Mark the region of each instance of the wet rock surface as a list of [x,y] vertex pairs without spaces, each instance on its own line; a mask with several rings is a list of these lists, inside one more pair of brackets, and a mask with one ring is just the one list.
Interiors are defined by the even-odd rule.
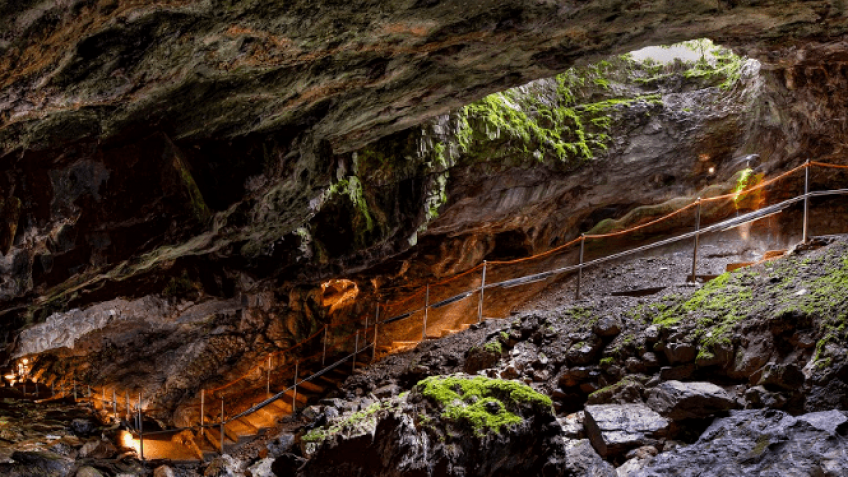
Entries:
[[647,445],[655,445],[659,443],[659,439],[669,435],[670,421],[660,415],[644,404],[608,404],[586,406],[585,413],[585,426],[590,442],[602,457],[613,458],[635,448]]
[[694,444],[669,451],[658,456],[646,467],[630,475],[641,477],[680,476],[735,476],[804,475],[839,476],[848,472],[848,460],[846,456],[845,424],[848,420],[842,411],[826,411],[801,415],[796,417],[777,410],[752,410],[748,411],[732,411],[730,417],[717,419]]
[[653,410],[675,421],[687,419],[701,419],[709,417],[717,413],[722,413],[737,406],[736,399],[719,386],[706,382],[695,382],[685,383],[672,380],[664,382],[653,388],[648,393],[646,403]]
[[[730,475],[768,475],[769,468],[809,475],[840,475],[841,433],[846,419],[842,412],[825,406],[807,415],[799,405],[812,382],[822,382],[822,374],[813,374],[792,392],[779,383],[795,381],[794,367],[800,355],[814,361],[809,347],[800,346],[782,358],[780,350],[762,344],[774,339],[778,321],[752,316],[738,325],[752,331],[730,348],[732,354],[761,362],[754,375],[733,379],[738,360],[719,365],[700,359],[671,366],[667,355],[647,352],[644,343],[659,351],[671,341],[700,347],[685,318],[669,326],[656,314],[657,324],[636,319],[632,313],[659,302],[668,309],[669,295],[660,295],[646,302],[643,298],[585,301],[579,309],[564,307],[554,312],[524,312],[502,323],[491,319],[467,331],[388,358],[344,382],[339,400],[330,400],[318,408],[322,416],[306,429],[332,429],[342,423],[347,427],[324,445],[300,445],[308,455],[337,460],[338,465],[350,465],[349,472],[376,465],[385,450],[392,458],[392,466],[369,467],[367,472],[391,474],[400,462],[433,462],[433,455],[425,457],[426,442],[439,448],[439,439],[426,439],[427,428],[411,417],[384,417],[350,423],[353,416],[371,407],[408,399],[420,378],[461,372],[470,358],[480,365],[476,355],[487,343],[500,342],[498,362],[479,370],[477,376],[522,383],[552,398],[557,418],[534,431],[545,437],[544,453],[527,458],[544,475],[612,475],[621,476],[698,475],[700,465],[719,476],[722,469],[734,469]],[[775,267],[788,271],[794,261],[808,264],[806,271],[793,278],[801,283],[835,272],[832,265],[846,257],[845,244],[840,237],[824,248],[738,274],[737,279]],[[521,425],[512,430],[505,429],[474,446],[515,445]],[[593,338],[598,320],[611,315],[619,319],[622,327],[617,335]],[[568,354],[572,347],[598,341],[596,356],[577,366]],[[686,287],[674,290],[671,299],[685,301],[714,290]],[[627,360],[639,360],[647,371],[644,375],[623,373]],[[448,427],[451,421],[432,415],[421,420]],[[704,457],[715,449],[727,447],[727,457]],[[672,370],[679,374],[686,367],[685,380],[664,378]],[[730,297],[739,290],[732,283],[720,285]],[[814,368],[836,380],[838,368],[827,371],[820,365]],[[776,405],[798,409],[794,415],[770,408]],[[435,475],[434,467],[415,467],[423,475]],[[303,470],[315,465],[329,473],[314,457]],[[547,335],[535,333],[550,326],[558,332]],[[652,259],[636,262],[651,268],[657,263]],[[805,333],[813,337],[824,335],[809,327]],[[778,452],[784,441],[792,453]],[[465,468],[461,457],[450,464]],[[457,455],[478,455],[463,448]],[[533,378],[544,369],[548,379]],[[803,458],[787,457],[797,450]],[[468,439],[473,432],[459,431]],[[602,308],[585,308],[600,302]],[[613,362],[599,363],[610,355]],[[758,447],[758,458],[749,453]],[[810,441],[811,451],[801,443]]]

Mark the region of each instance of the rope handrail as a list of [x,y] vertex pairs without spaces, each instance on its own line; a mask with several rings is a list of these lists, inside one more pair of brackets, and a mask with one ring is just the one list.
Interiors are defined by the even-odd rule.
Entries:
[[[184,427],[143,433],[153,435],[223,425],[257,411],[281,398],[298,385],[321,376],[362,352],[375,348],[376,342],[367,342],[367,334],[379,324],[386,324],[408,318],[428,308],[438,308],[469,297],[474,294],[490,288],[508,288],[547,279],[556,275],[604,263],[707,233],[726,230],[773,215],[800,201],[815,197],[834,195],[848,195],[848,189],[834,189],[823,191],[807,191],[799,196],[689,232],[583,263],[581,251],[581,264],[568,266],[493,283],[484,283],[460,294],[398,315],[378,320],[372,325],[334,341],[333,345],[322,353],[299,359],[298,363],[307,362],[334,350],[347,343],[356,335],[363,332],[366,336],[364,346],[303,379],[295,376],[295,384],[274,395],[227,419],[222,414],[220,423]],[[599,239],[628,234],[668,220],[697,205],[721,200],[732,199],[769,186],[799,171],[813,167],[848,169],[848,165],[832,164],[815,161],[809,161],[783,173],[776,177],[736,192],[697,200],[654,220],[619,231],[592,235],[583,235],[562,245],[538,254],[513,260],[487,262],[491,265],[509,265],[549,256],[588,239]],[[264,364],[265,359],[292,351],[299,348],[328,330],[355,323],[361,323],[361,316],[343,322],[326,325],[305,339],[288,348],[266,354],[260,363],[254,366],[244,375],[219,387],[207,390],[213,394],[246,379]],[[461,273],[428,285],[437,286],[452,282],[481,269],[485,270],[485,264],[480,264]],[[378,308],[386,309],[406,303],[425,293],[423,289],[395,303],[377,304]],[[115,405],[119,404],[117,397],[112,400],[89,395],[89,399]],[[288,371],[292,365],[274,370],[278,373]],[[147,409],[140,412],[151,412]]]

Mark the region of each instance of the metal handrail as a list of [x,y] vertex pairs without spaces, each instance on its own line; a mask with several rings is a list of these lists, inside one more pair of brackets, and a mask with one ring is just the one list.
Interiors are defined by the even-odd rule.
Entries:
[[[440,308],[464,299],[487,289],[509,288],[546,280],[556,275],[574,271],[612,261],[684,240],[694,238],[701,234],[727,230],[768,217],[781,212],[790,206],[813,197],[837,195],[848,195],[848,188],[810,192],[807,183],[805,193],[795,197],[767,207],[731,218],[706,227],[638,247],[591,260],[542,272],[493,283],[484,283],[469,290],[432,304],[428,303],[423,307],[381,320],[375,320],[375,325],[392,323],[406,319],[421,311]],[[155,431],[143,432],[146,436],[215,427],[225,425],[261,409],[280,399],[290,391],[296,389],[298,385],[315,379],[336,368],[346,361],[371,348],[376,349],[376,343],[372,342],[301,380],[295,375],[295,383],[274,395],[227,419],[222,414],[220,422]],[[118,405],[117,399],[111,400],[89,395],[89,400]],[[118,422],[125,423],[132,435],[141,435],[122,419],[118,418]],[[583,242],[594,237],[588,235],[583,237]],[[805,234],[807,208],[805,206]],[[64,393],[65,398],[70,394]]]

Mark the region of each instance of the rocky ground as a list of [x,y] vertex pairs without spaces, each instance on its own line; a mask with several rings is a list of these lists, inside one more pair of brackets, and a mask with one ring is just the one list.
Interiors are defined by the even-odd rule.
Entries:
[[[292,435],[290,451],[275,460],[279,470],[300,468],[298,475],[494,475],[608,475],[613,476],[712,475],[845,475],[846,392],[843,377],[843,310],[848,294],[843,281],[848,265],[848,243],[842,236],[814,240],[814,246],[794,250],[791,256],[721,276],[703,286],[675,286],[646,297],[605,297],[590,292],[582,302],[545,310],[523,311],[506,321],[491,320],[464,332],[385,359],[363,374],[349,378],[338,395],[304,411],[305,428]],[[665,267],[663,259],[649,257],[608,268],[600,273],[613,277],[627,275],[627,282],[638,289],[640,276],[655,283],[651,271]],[[544,301],[563,294],[554,286]]]
[[[113,437],[114,429],[89,427],[78,431],[87,414],[66,404],[35,407],[37,426],[24,426],[19,401],[3,400],[13,418],[4,423],[4,440],[17,442],[4,453],[10,475],[109,475],[203,476],[498,475],[641,476],[786,475],[838,476],[847,469],[846,446],[848,387],[845,382],[844,311],[848,295],[848,237],[819,237],[782,258],[739,270],[698,286],[683,283],[688,265],[673,250],[664,256],[645,257],[587,272],[583,299],[572,303],[569,280],[552,285],[540,298],[538,310],[530,303],[507,320],[487,320],[467,331],[389,357],[348,379],[341,388],[241,449],[207,463],[181,466],[165,462],[149,463],[147,469],[90,435]],[[713,273],[730,261],[760,258],[743,243],[718,241],[707,245],[700,271]],[[109,455],[99,460],[83,457],[87,447],[106,448]],[[641,297],[612,292],[645,290],[649,285],[663,289]],[[29,462],[38,462],[41,474],[20,473]],[[5,432],[22,433],[10,439]]]
[[15,477],[74,475],[82,477],[100,477],[118,475],[139,475],[144,473],[143,466],[129,449],[121,449],[113,443],[120,442],[118,426],[102,426],[88,408],[77,406],[67,399],[38,404],[34,404],[31,398],[9,388],[1,388],[0,393],[0,475]]

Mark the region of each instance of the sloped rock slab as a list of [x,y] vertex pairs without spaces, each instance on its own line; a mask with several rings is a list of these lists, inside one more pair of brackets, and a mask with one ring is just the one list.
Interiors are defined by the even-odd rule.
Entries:
[[650,465],[631,475],[637,477],[764,477],[807,476],[835,477],[848,475],[848,418],[844,412],[834,410],[807,414],[799,417],[794,417],[781,411],[771,410],[748,410],[744,411],[732,411],[730,417],[717,419],[704,433],[696,443],[660,454]]
[[642,403],[635,404],[626,404],[590,405],[585,407],[585,427],[590,441],[600,455],[605,458],[622,454],[631,449],[645,445],[657,444],[659,438],[667,436],[671,422]]
[[668,418],[676,421],[686,419],[700,419],[710,417],[716,413],[723,412],[736,407],[736,400],[723,389],[711,383],[705,382],[693,382],[685,383],[675,380],[671,380],[660,384],[648,392],[647,404],[651,409]]

